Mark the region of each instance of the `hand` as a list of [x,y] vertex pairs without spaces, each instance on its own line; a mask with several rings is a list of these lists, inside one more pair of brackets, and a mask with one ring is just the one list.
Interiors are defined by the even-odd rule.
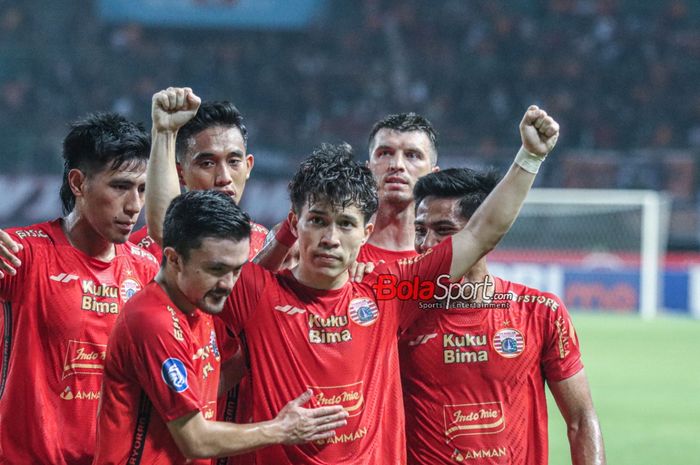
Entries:
[[[349,268],[349,278],[351,281],[360,282],[364,279],[364,276],[373,272],[375,268],[375,264],[371,262],[364,263],[360,262],[354,262]],[[382,260],[380,263],[384,262]]]
[[22,250],[24,248],[21,244],[14,241],[9,234],[2,230],[0,230],[0,280],[7,274],[12,275],[17,275],[16,267],[21,266],[21,262],[15,254]]
[[535,105],[531,105],[527,110],[519,126],[520,130],[523,147],[529,152],[543,158],[553,149],[557,141],[559,134],[559,124],[543,110]]
[[333,406],[308,409],[303,407],[312,397],[312,391],[309,389],[297,398],[289,402],[279,413],[273,422],[277,423],[281,430],[281,444],[290,445],[330,438],[335,434],[333,430],[347,424],[346,420],[348,413],[340,406]]
[[176,131],[194,117],[201,103],[201,99],[193,93],[192,88],[177,88],[169,87],[168,89],[160,91],[153,95],[152,102],[152,115],[153,129],[157,131]]

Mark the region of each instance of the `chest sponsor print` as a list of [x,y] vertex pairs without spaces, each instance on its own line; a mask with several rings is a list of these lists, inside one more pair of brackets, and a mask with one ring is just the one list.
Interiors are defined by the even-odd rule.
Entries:
[[62,379],[78,374],[95,374],[102,375],[104,368],[104,362],[106,355],[106,344],[99,344],[83,341],[69,340],[64,361],[62,373]]
[[354,383],[337,386],[306,386],[313,391],[313,396],[311,402],[314,407],[322,407],[340,405],[347,411],[350,417],[356,416],[360,414],[364,408],[363,380]]
[[483,403],[465,404],[443,405],[445,435],[449,441],[454,440],[457,436],[470,435],[493,434],[505,430],[505,416],[501,402],[487,402]]
[[495,351],[500,355],[506,358],[513,358],[521,355],[525,347],[525,341],[523,335],[519,330],[512,328],[506,328],[498,331],[493,338],[493,346]]

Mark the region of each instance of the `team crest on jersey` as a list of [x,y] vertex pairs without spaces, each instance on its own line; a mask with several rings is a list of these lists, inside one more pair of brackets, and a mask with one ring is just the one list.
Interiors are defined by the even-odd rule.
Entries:
[[525,345],[524,337],[520,331],[512,328],[500,329],[493,337],[493,344],[494,348],[498,354],[506,358],[513,358],[518,356],[523,352]]
[[359,299],[354,299],[350,302],[348,310],[348,315],[353,322],[361,326],[370,326],[378,319],[379,311],[375,302],[367,298],[357,298]]
[[131,278],[127,278],[121,283],[120,290],[120,297],[124,303],[128,301],[134,294],[142,289],[142,288],[139,282]]
[[179,393],[188,389],[187,376],[187,372],[182,361],[176,358],[168,358],[163,362],[161,371],[162,377],[166,384],[173,390]]

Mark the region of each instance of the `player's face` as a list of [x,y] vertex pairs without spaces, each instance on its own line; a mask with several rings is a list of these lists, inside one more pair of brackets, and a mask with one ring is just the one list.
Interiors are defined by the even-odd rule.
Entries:
[[205,238],[199,248],[191,250],[188,259],[184,261],[180,255],[177,277],[177,285],[179,290],[190,303],[206,313],[217,314],[223,309],[224,304],[240,274],[241,268],[248,258],[249,248],[249,239],[238,241],[215,238]]
[[415,227],[415,250],[419,253],[424,253],[429,249],[434,247],[448,237],[453,235],[463,229],[467,223],[467,219],[463,218],[460,213],[459,204],[459,198],[438,198],[429,196],[423,199],[418,206],[416,210]]
[[232,197],[236,204],[240,202],[246,182],[254,165],[254,159],[252,155],[246,153],[246,148],[242,134],[238,128],[229,128],[216,126],[206,129],[198,133],[191,139],[191,143],[180,167],[180,173],[182,180],[188,189],[195,190],[216,190],[221,191]]
[[401,132],[389,129],[380,129],[375,135],[370,148],[370,156],[368,166],[378,184],[378,193],[380,201],[392,204],[403,204],[410,203],[413,199],[413,188],[417,179],[438,169],[432,166],[431,157],[434,149],[428,136],[423,131],[413,131]]
[[319,202],[311,204],[305,204],[298,218],[293,215],[291,228],[297,232],[299,252],[299,262],[298,269],[301,276],[318,288],[329,289],[341,286],[347,279],[347,272],[349,265],[355,261],[360,247],[367,239],[373,228],[371,223],[365,224],[363,215],[359,208],[353,204],[343,208],[332,208],[327,202]]
[[107,169],[87,176],[79,175],[82,180],[81,189],[76,195],[76,204],[80,210],[80,214],[85,218],[97,235],[109,242],[116,243],[122,243],[126,242],[137,220],[144,203],[144,198],[146,175],[146,162],[133,164],[129,163],[115,170]]

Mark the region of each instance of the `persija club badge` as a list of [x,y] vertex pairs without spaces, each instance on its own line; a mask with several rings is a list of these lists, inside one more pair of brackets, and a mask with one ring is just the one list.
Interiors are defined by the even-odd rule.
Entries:
[[506,329],[502,329],[495,334],[493,338],[493,346],[497,353],[506,358],[513,358],[518,356],[523,352],[525,345],[524,337],[521,332],[515,329],[510,328]]
[[378,319],[379,311],[375,302],[366,298],[357,298],[359,299],[354,299],[350,302],[348,310],[348,315],[353,322],[361,326],[368,326],[373,324]]

